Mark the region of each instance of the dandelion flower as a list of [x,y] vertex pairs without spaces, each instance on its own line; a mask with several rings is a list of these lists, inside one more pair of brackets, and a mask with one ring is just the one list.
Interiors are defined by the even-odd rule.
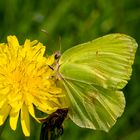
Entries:
[[31,42],[28,38],[23,45],[19,45],[19,43],[16,36],[7,36],[8,43],[1,43],[0,46],[0,125],[4,124],[5,120],[9,115],[11,129],[16,130],[18,118],[20,117],[22,129],[25,136],[30,136],[30,121],[29,117],[30,115],[37,120],[38,120],[35,115],[34,107],[41,111],[49,114],[53,112],[58,109],[60,105],[58,99],[59,98],[63,97],[60,87],[59,89],[55,84],[55,80],[53,79],[54,71],[48,66],[52,66],[54,62],[54,57],[53,55],[47,58],[43,56],[45,51],[45,46],[36,40]]

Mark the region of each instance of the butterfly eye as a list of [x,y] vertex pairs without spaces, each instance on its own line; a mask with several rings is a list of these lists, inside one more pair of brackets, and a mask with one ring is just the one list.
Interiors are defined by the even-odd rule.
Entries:
[[58,52],[56,52],[54,57],[55,57],[56,60],[60,58],[61,54],[59,50]]

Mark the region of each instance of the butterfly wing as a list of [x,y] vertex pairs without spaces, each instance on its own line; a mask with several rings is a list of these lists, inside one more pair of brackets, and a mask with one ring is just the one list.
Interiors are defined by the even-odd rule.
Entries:
[[105,89],[101,87],[90,85],[89,84],[66,80],[65,82],[64,80],[64,85],[65,87],[70,100],[71,105],[69,111],[69,116],[73,122],[74,122],[81,127],[89,128],[93,129],[97,129],[101,130],[108,131],[111,126],[116,122],[117,117],[119,117],[123,112],[125,105],[125,101],[124,96],[121,91],[114,91],[109,89]]
[[70,49],[63,53],[59,61],[59,69],[58,71],[62,78],[61,82],[62,82],[65,88],[66,94],[70,102],[69,115],[73,122],[74,122],[81,127],[104,130],[104,131],[108,131],[111,126],[115,123],[117,118],[121,115],[124,109],[125,105],[125,101],[123,93],[120,91],[127,83],[130,78],[132,70],[132,66],[137,46],[137,44],[134,39],[130,37],[123,34],[110,34],[97,39],[90,42],[78,45]]

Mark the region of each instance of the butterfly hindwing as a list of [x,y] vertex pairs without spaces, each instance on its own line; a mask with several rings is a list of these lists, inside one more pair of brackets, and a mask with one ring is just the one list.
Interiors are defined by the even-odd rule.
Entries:
[[95,86],[84,83],[79,82],[75,81],[70,81],[64,80],[66,81],[63,81],[66,89],[67,95],[68,96],[71,103],[71,106],[69,110],[69,116],[75,123],[81,127],[89,128],[93,129],[97,129],[101,130],[108,131],[111,126],[116,122],[117,117],[119,117],[122,113],[124,109],[125,105],[125,101],[123,93],[120,91],[111,90],[102,88],[102,87]]

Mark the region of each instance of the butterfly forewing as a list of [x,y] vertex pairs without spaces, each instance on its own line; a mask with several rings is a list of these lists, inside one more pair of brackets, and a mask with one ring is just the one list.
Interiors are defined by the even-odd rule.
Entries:
[[65,78],[70,79],[81,81],[83,81],[87,83],[95,84],[107,88],[112,88],[121,89],[127,84],[127,80],[129,80],[131,75],[132,69],[131,67],[133,63],[137,45],[134,39],[128,36],[120,34],[110,34],[112,35],[107,35],[98,39],[94,40],[90,42],[79,45],[72,48],[63,53],[59,61],[60,65],[59,71],[61,75]]

